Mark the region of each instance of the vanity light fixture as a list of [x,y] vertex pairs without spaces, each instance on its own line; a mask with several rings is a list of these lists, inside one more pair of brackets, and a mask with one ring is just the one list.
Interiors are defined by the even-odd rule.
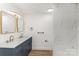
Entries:
[[0,9],[2,11],[12,15],[18,15],[16,16],[20,17],[20,15],[13,11],[3,10],[5,9]]
[[47,10],[49,11],[47,12],[51,12],[55,10],[51,8]]

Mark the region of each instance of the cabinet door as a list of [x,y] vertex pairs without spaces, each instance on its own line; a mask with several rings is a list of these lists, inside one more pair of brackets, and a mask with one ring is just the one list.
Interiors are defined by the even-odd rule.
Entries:
[[22,56],[23,54],[22,50],[23,52],[23,48],[20,46],[19,46],[17,47],[15,52],[17,56]]
[[27,43],[27,47],[26,48],[28,52],[28,55],[32,49],[32,38],[30,38],[26,41]]
[[28,55],[32,48],[32,38],[30,38],[23,43],[20,45],[24,48],[22,48],[23,52],[22,50],[23,55],[29,56]]
[[27,43],[25,42],[23,43],[16,48],[16,55],[21,56],[25,56],[29,53],[26,53],[29,51],[25,48],[27,48]]
[[16,21],[15,16],[12,15],[4,12],[2,14],[2,33],[9,33],[17,31],[16,30],[16,26],[15,28],[16,24]]
[[28,56],[28,55],[32,48],[32,38],[30,38],[24,42],[17,47],[16,48],[16,55],[21,56]]

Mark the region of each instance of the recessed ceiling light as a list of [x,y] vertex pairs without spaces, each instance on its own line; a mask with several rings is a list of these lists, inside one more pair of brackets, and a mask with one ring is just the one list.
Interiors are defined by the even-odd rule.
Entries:
[[48,9],[48,12],[50,12],[54,11],[54,9]]

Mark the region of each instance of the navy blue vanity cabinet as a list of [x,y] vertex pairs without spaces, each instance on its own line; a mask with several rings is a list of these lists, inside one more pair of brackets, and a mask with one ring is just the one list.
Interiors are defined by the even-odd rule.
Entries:
[[31,38],[25,42],[27,43],[26,46],[28,47],[25,47],[26,51],[27,51],[26,55],[28,55],[32,49],[32,38]]
[[0,48],[0,56],[13,56],[15,51],[14,50],[13,48]]
[[23,43],[16,47],[16,56],[27,56],[30,52],[32,49],[32,37],[29,38],[29,39],[23,42]]
[[32,37],[31,37],[25,41],[18,46],[14,48],[0,48],[0,56],[28,56],[28,55],[32,49]]
[[27,56],[30,52],[32,49],[32,37],[30,38],[24,42],[20,45],[16,47],[16,55],[21,56]]

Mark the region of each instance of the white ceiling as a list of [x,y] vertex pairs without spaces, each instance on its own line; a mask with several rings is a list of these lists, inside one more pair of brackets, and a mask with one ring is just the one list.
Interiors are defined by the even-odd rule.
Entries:
[[54,8],[54,4],[55,5],[57,4],[49,3],[13,3],[15,4],[11,4],[20,9],[21,9],[24,14],[29,13],[47,13],[47,10],[50,8]]

